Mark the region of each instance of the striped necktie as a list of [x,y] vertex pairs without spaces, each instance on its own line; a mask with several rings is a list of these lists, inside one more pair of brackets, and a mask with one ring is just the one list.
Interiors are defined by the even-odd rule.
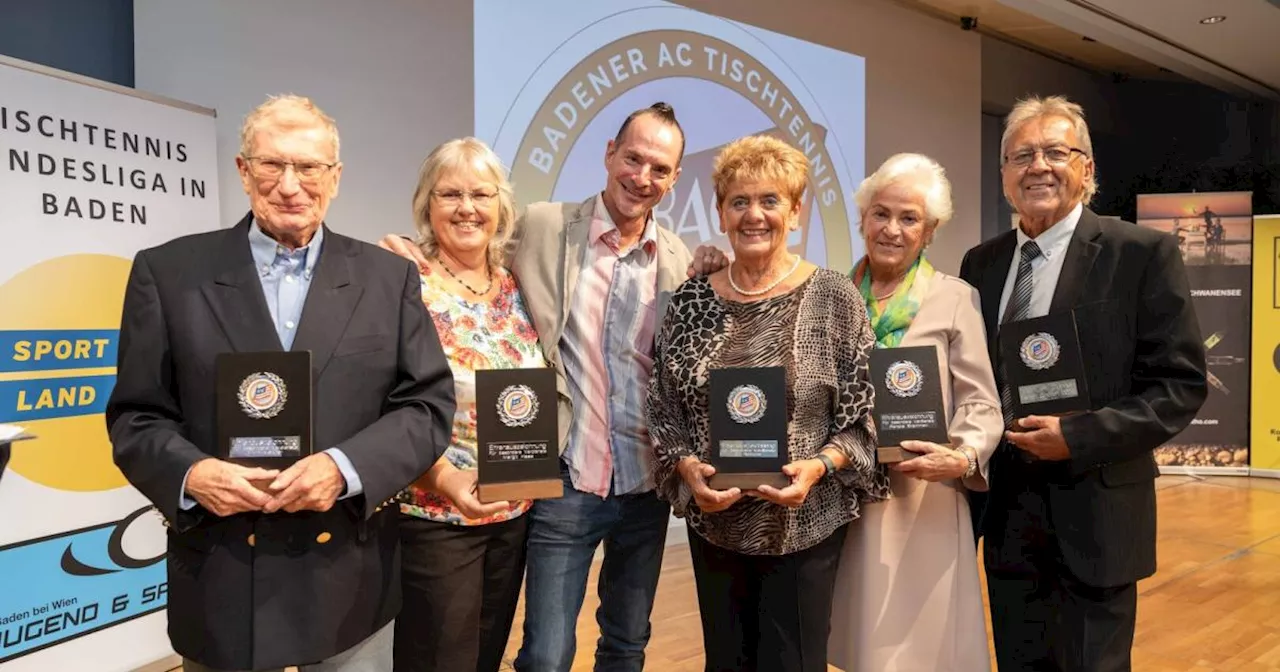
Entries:
[[[1030,302],[1034,285],[1032,273],[1032,261],[1041,255],[1041,251],[1035,241],[1028,241],[1022,246],[1020,259],[1014,286],[1001,323],[1014,322],[1027,319],[1030,308]],[[1002,407],[1006,427],[1011,426],[1014,419],[1013,414],[1012,392],[1006,377],[1002,375],[1001,396]]]

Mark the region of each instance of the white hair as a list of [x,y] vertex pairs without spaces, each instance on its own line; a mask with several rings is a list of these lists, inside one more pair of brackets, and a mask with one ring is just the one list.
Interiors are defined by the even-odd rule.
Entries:
[[899,185],[918,190],[924,198],[926,220],[932,222],[935,228],[948,222],[954,214],[951,193],[951,185],[942,166],[930,157],[914,153],[900,153],[889,158],[871,175],[864,179],[854,194],[854,199],[860,213],[865,213],[878,193],[893,185]]
[[255,108],[245,117],[242,127],[240,151],[241,155],[247,157],[251,155],[254,137],[259,130],[269,122],[277,126],[287,128],[309,128],[320,126],[327,130],[332,140],[333,157],[334,163],[339,161],[340,140],[336,122],[308,98],[291,94],[270,96],[266,101]]
[[[1071,123],[1083,152],[1088,159],[1094,158],[1090,133],[1085,119],[1083,107],[1063,96],[1054,96],[1045,97],[1033,96],[1018,101],[1006,118],[1005,125],[1001,140],[1001,166],[1007,162],[1008,144],[1014,134],[1028,122],[1046,117],[1058,117],[1066,119]],[[1083,203],[1089,204],[1097,191],[1096,166],[1094,174],[1087,177],[1083,185]]]

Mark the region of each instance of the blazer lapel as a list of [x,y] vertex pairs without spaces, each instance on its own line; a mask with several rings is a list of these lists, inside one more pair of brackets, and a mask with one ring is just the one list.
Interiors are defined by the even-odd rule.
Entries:
[[217,322],[236,352],[280,351],[282,347],[273,325],[265,300],[260,279],[249,247],[248,228],[252,223],[253,217],[251,212],[234,227],[224,233],[222,247],[214,253],[223,265],[213,280],[202,285],[201,290]]
[[1098,253],[1100,246],[1096,239],[1101,235],[1101,225],[1096,216],[1085,207],[1067,249],[1060,276],[1051,302],[1050,313],[1064,312],[1071,309],[1078,304]]
[[323,243],[312,284],[308,291],[293,346],[293,351],[311,350],[313,374],[317,380],[320,376],[345,332],[363,291],[363,286],[352,282],[350,269],[351,257],[360,252],[348,239],[334,234],[326,228]]
[[988,335],[989,354],[993,362],[996,361],[997,342],[1000,318],[1000,301],[1017,246],[1017,232],[1009,231],[996,242],[992,249],[993,261],[985,270],[979,289],[986,331]]
[[560,333],[563,333],[567,319],[588,241],[591,219],[597,197],[594,195],[581,204],[574,219],[565,224],[564,272],[560,316]]

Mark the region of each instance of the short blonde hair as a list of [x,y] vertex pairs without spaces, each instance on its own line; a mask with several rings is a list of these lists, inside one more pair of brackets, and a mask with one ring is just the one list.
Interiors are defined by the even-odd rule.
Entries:
[[[1006,118],[1005,125],[1001,140],[1001,167],[1007,162],[1008,144],[1012,137],[1022,126],[1030,121],[1046,117],[1059,117],[1067,119],[1072,125],[1085,156],[1089,159],[1094,158],[1090,134],[1082,106],[1072,102],[1064,96],[1055,96],[1046,97],[1032,96],[1018,101]],[[1083,185],[1083,203],[1089,205],[1097,191],[1096,164],[1094,173],[1086,179]]]
[[317,126],[324,127],[332,139],[333,159],[335,163],[340,161],[340,141],[336,122],[308,98],[291,94],[273,95],[246,115],[241,131],[240,155],[246,157],[250,156],[254,137],[259,130],[268,123],[284,128],[307,128]]
[[513,191],[508,178],[508,171],[495,152],[484,142],[472,136],[448,141],[437,147],[430,153],[422,165],[412,203],[414,224],[418,234],[418,244],[427,257],[437,254],[438,246],[430,220],[430,200],[431,194],[442,175],[449,170],[468,170],[492,181],[498,188],[499,215],[496,230],[488,245],[488,261],[491,266],[502,266],[505,262],[516,219]]
[[754,180],[780,183],[785,194],[793,204],[802,202],[807,188],[810,168],[807,157],[796,148],[768,134],[742,137],[726,145],[717,156],[714,163],[712,177],[718,206],[722,204],[731,185],[739,180]]
[[899,153],[886,160],[874,173],[863,180],[853,196],[860,214],[860,222],[876,196],[886,188],[896,185],[917,189],[924,196],[925,214],[926,220],[932,221],[935,228],[945,225],[953,216],[952,189],[943,167],[933,159],[925,155],[913,153]]

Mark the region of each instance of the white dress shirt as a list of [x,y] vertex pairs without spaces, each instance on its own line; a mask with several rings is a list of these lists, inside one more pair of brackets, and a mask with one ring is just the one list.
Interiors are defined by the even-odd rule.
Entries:
[[[1041,317],[1048,314],[1061,272],[1068,247],[1083,211],[1083,204],[1077,204],[1075,208],[1062,219],[1034,239],[1041,251],[1041,255],[1032,260],[1032,276],[1033,286],[1027,319]],[[1003,323],[1006,308],[1015,284],[1023,246],[1032,239],[1019,227],[1016,233],[1018,242],[1001,296],[998,315]]]

